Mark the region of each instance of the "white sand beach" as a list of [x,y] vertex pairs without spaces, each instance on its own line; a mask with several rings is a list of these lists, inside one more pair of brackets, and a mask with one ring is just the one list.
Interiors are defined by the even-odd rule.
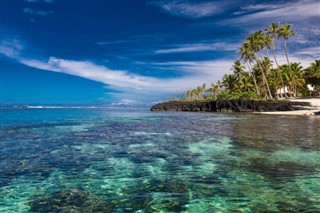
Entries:
[[312,98],[298,98],[290,100],[290,101],[299,102],[309,102],[311,106],[309,107],[304,107],[306,108],[302,110],[284,111],[266,112],[260,112],[260,114],[268,114],[287,115],[315,115],[316,113],[320,113],[320,97],[314,97]]

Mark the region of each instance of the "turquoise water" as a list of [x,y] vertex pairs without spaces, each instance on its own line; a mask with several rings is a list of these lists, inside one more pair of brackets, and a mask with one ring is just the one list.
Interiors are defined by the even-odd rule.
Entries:
[[0,212],[171,212],[320,212],[320,119],[300,116],[277,116],[235,113],[231,114],[164,112],[151,112],[147,109],[138,109],[106,108],[104,109],[1,109],[0,154]]

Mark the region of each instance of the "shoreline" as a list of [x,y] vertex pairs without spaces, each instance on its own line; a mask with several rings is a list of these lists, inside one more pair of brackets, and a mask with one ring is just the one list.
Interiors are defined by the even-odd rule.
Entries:
[[151,107],[150,111],[178,111],[201,112],[201,111],[208,112],[246,112],[258,114],[291,115],[308,115],[306,116],[320,115],[320,97],[306,97],[304,98],[300,98],[280,100],[267,100],[263,101],[255,100],[244,100],[240,99],[228,100],[203,101],[185,102],[182,101],[166,102],[159,103]]
[[279,115],[294,115],[311,116],[320,115],[320,97],[314,97],[312,98],[297,98],[289,100],[289,101],[294,102],[306,102],[310,103],[310,107],[305,107],[305,109],[288,111],[281,111],[263,112],[253,112],[259,114]]

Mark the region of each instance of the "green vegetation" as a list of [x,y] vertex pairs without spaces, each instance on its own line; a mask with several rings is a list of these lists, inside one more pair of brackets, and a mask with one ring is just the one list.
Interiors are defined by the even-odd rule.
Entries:
[[[290,62],[287,47],[287,40],[296,35],[291,29],[292,25],[287,23],[281,26],[275,23],[271,23],[270,27],[263,31],[259,30],[249,35],[244,41],[238,51],[241,59],[235,61],[231,69],[233,73],[224,75],[222,80],[211,84],[209,88],[206,88],[206,84],[185,92],[184,98],[178,98],[181,96],[175,96],[170,100],[182,100],[186,101],[201,100],[232,99],[275,99],[290,98],[298,96],[316,95],[320,93],[320,60],[316,60],[311,66],[305,69],[302,67],[300,62]],[[275,42],[282,42],[287,64],[281,65],[278,62],[275,51]],[[272,53],[272,60],[269,54],[270,49]]]

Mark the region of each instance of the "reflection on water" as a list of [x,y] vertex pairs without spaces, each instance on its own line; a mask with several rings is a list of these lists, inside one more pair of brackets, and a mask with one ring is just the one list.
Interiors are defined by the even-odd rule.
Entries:
[[0,212],[191,212],[320,212],[320,119],[304,117],[242,114],[172,113],[150,112],[146,109],[50,109],[32,110],[28,109],[12,110],[2,110],[0,140]]

